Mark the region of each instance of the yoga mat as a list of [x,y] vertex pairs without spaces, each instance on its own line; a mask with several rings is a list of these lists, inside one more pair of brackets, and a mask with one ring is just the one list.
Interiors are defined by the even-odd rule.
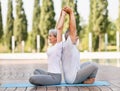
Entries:
[[[44,85],[47,86],[60,86],[58,87],[65,86],[106,86],[110,85],[109,82],[105,81],[97,81],[92,84],[70,84],[62,83],[58,85]],[[1,84],[0,88],[1,87],[2,88],[7,88],[5,87],[9,88],[20,87],[24,88],[25,87],[32,87],[36,86],[29,83],[8,83],[6,84]]]

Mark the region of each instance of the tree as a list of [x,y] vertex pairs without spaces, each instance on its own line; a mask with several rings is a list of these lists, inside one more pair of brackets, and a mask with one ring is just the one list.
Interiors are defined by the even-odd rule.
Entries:
[[40,35],[44,38],[44,42],[41,44],[44,45],[44,48],[41,50],[46,51],[48,43],[48,32],[50,29],[55,28],[55,23],[56,25],[55,18],[54,20],[55,14],[54,10],[53,1],[51,0],[42,0],[41,14],[40,17],[40,22],[39,26],[40,30]]
[[16,45],[18,46],[21,42],[22,41],[24,40],[25,42],[27,39],[27,35],[28,37],[27,30],[27,21],[25,13],[23,6],[23,4],[22,0],[16,0],[16,17],[14,25],[14,33],[16,41]]
[[3,33],[3,28],[2,17],[1,4],[1,0],[0,2],[0,43],[2,41]]
[[11,39],[13,35],[13,25],[14,27],[13,23],[14,25],[14,19],[13,15],[12,11],[13,13],[12,0],[8,0],[8,4],[7,17],[6,24],[5,37],[6,44],[9,49],[11,49],[11,43],[12,45],[11,41],[12,43]]
[[80,25],[80,16],[77,9],[77,0],[75,1],[74,10],[76,20],[76,24],[77,34],[80,35],[80,30],[81,32],[82,28]]
[[108,12],[107,8],[108,4],[107,0],[90,0],[90,10],[89,25],[89,30],[93,32],[93,47],[95,51],[98,50],[100,51],[102,48],[101,49],[102,45],[103,35],[106,31],[106,29],[109,23],[108,22]]
[[32,47],[35,51],[36,49],[37,42],[36,44],[37,41],[36,40],[37,35],[40,35],[39,23],[40,21],[40,7],[39,3],[40,1],[39,0],[35,0],[34,3],[33,15],[32,26],[32,33],[31,34],[32,38],[31,45],[32,43]]

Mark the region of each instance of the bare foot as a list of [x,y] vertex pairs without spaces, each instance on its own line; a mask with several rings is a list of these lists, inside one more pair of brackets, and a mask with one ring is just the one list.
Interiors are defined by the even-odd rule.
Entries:
[[95,82],[95,78],[90,78],[86,80],[82,83],[87,84],[91,84]]

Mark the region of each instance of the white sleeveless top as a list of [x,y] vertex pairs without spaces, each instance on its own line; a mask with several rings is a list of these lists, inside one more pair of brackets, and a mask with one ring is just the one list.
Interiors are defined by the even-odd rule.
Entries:
[[76,45],[73,44],[71,40],[70,35],[67,40],[63,43],[63,48],[62,61],[64,76],[64,80],[65,78],[66,83],[73,83],[76,77],[77,72],[80,68],[80,53],[77,48]]
[[61,73],[60,63],[61,59],[62,45],[61,47],[62,42],[58,43],[57,43],[53,46],[49,48],[47,52],[48,58],[48,72],[55,73]]

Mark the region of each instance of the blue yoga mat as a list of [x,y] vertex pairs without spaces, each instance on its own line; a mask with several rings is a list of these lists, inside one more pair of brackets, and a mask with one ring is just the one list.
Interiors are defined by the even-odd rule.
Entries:
[[[48,86],[106,86],[111,85],[106,81],[97,81],[92,84],[70,84],[62,83],[58,85],[45,85]],[[36,86],[29,83],[8,83],[6,84],[1,84],[0,88],[1,87],[2,88],[7,88],[5,87],[9,88],[20,87],[24,87],[22,88],[27,87],[32,87]]]

